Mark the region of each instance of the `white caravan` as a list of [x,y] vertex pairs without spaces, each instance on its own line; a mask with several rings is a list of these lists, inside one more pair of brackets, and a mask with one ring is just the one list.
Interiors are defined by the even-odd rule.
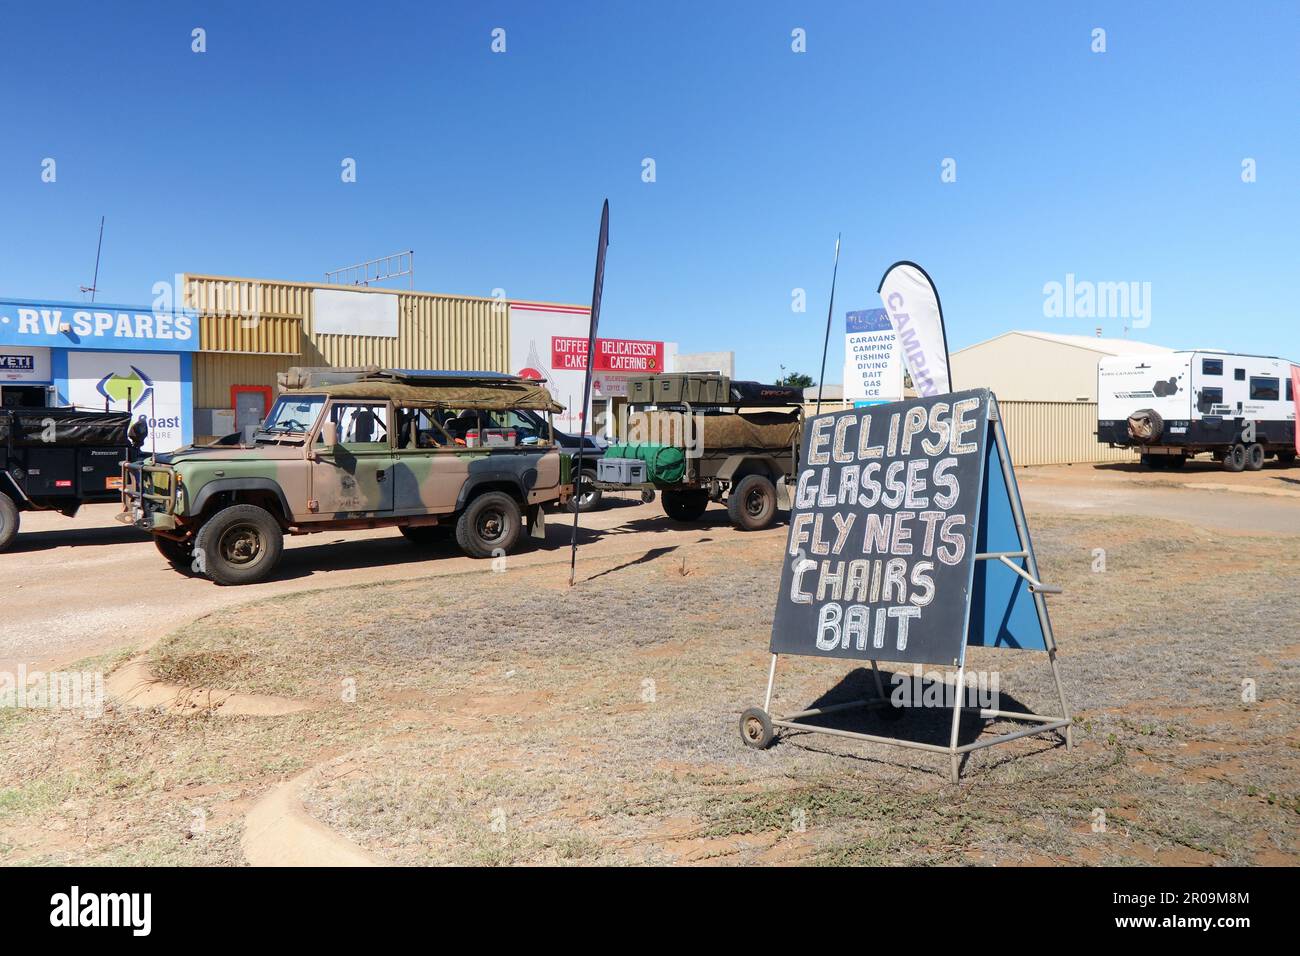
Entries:
[[1098,440],[1109,445],[1140,448],[1142,462],[1152,468],[1181,467],[1188,457],[1207,451],[1229,471],[1262,469],[1266,458],[1275,457],[1284,467],[1293,464],[1298,456],[1295,442],[1296,412],[1290,361],[1273,357],[1233,354],[1215,350],[1194,350],[1157,354],[1103,356],[1098,367]]

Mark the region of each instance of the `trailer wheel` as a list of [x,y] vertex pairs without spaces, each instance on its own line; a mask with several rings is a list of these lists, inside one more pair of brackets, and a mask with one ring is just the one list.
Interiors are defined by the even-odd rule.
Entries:
[[522,526],[522,517],[518,503],[506,493],[498,491],[489,491],[473,499],[458,519],[456,525],[456,541],[468,556],[476,558],[488,558],[513,552],[519,538]]
[[1140,460],[1142,465],[1152,470],[1162,470],[1167,467],[1168,462],[1167,456],[1161,455],[1143,454]]
[[1180,470],[1184,468],[1189,458],[1185,455],[1172,455],[1167,457],[1166,467],[1172,470]]
[[277,565],[283,551],[283,533],[276,519],[265,509],[255,505],[241,504],[221,509],[201,527],[195,538],[194,550],[199,569],[219,585],[235,585],[255,583],[265,579]]
[[1246,449],[1242,444],[1238,443],[1227,449],[1223,459],[1223,467],[1225,471],[1236,473],[1244,470],[1246,463]]
[[182,571],[190,571],[193,561],[193,542],[180,542],[160,536],[154,535],[154,541],[155,547],[164,558],[175,568]]
[[777,512],[776,489],[770,479],[762,475],[747,475],[732,490],[728,498],[728,510],[731,524],[738,529],[749,531],[760,530],[771,525]]
[[672,520],[687,522],[698,520],[706,511],[709,501],[708,492],[703,490],[676,491],[671,490],[664,490],[661,495],[661,501],[665,512]]
[[1266,456],[1263,446],[1259,443],[1253,443],[1245,448],[1246,457],[1245,466],[1247,470],[1258,471],[1264,467]]
[[0,552],[7,550],[16,537],[20,524],[20,515],[14,502],[7,494],[0,492]]
[[770,717],[763,709],[754,707],[746,710],[740,717],[739,726],[742,741],[746,746],[756,749],[766,749],[775,737]]

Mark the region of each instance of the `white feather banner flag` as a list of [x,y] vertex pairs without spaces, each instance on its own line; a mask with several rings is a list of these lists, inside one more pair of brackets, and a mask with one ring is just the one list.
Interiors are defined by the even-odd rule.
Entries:
[[914,386],[920,396],[927,397],[952,391],[946,335],[938,293],[929,277],[921,267],[912,262],[900,261],[889,267],[880,281],[878,292],[896,335]]

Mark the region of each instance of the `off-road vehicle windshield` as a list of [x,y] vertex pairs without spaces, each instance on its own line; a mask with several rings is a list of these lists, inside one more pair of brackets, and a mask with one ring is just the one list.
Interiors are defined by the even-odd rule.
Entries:
[[304,396],[297,395],[279,397],[259,430],[271,434],[291,432],[302,433],[309,431],[316,421],[325,402],[324,396]]

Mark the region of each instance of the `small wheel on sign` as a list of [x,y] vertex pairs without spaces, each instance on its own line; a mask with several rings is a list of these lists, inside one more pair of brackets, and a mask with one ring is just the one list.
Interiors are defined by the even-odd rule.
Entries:
[[756,749],[764,749],[768,747],[774,738],[774,733],[769,715],[763,709],[754,707],[746,710],[740,717],[739,728],[743,743],[747,746]]

